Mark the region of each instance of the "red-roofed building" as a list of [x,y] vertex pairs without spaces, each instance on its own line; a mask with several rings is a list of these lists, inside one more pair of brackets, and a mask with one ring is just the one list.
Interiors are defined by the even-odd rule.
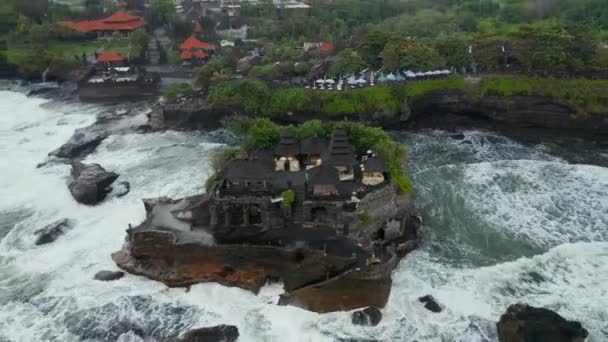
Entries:
[[215,50],[216,48],[214,44],[212,44],[200,41],[199,39],[194,36],[191,36],[180,45],[180,49],[183,50],[188,50],[197,49],[209,51]]
[[185,61],[190,61],[194,58],[198,59],[199,60],[203,60],[207,58],[209,56],[204,52],[199,50],[191,51],[184,50],[181,54],[181,59]]
[[334,45],[333,43],[325,42],[318,48],[318,52],[319,51],[323,53],[329,54],[333,53],[334,49]]
[[72,28],[73,29],[85,33],[96,33],[98,37],[111,37],[114,32],[120,32],[124,38],[128,38],[131,32],[139,28],[142,28],[146,26],[146,22],[141,17],[125,12],[117,12],[106,18],[99,20],[74,22],[70,21],[64,21],[59,23],[59,25]]
[[119,54],[114,52],[102,52],[97,58],[96,63],[117,63],[124,62],[125,58]]
[[203,42],[194,36],[191,36],[180,45],[180,49],[182,50],[181,57],[182,60],[191,62],[195,61],[202,61],[206,59],[209,55],[209,54],[214,52],[216,48],[215,45],[209,43]]

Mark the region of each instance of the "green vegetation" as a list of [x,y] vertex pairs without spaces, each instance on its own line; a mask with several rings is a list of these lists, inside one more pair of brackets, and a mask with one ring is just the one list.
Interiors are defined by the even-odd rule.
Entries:
[[210,89],[209,96],[209,100],[212,105],[219,108],[226,107],[231,107],[242,108],[245,113],[256,114],[262,114],[266,108],[270,95],[270,91],[267,85],[263,81],[249,80],[231,80],[221,83]]
[[154,26],[159,26],[170,23],[175,19],[176,15],[176,9],[174,0],[151,0],[149,9],[150,13],[151,24]]
[[457,90],[466,91],[468,87],[464,79],[460,76],[451,76],[453,77],[442,79],[408,82],[400,85],[395,88],[395,92],[400,99],[424,95],[434,91],[443,90]]
[[[329,139],[332,132],[337,128],[345,129],[348,133],[350,142],[357,151],[375,150],[387,161],[391,178],[400,193],[408,194],[414,190],[410,179],[402,169],[407,162],[407,148],[394,140],[380,128],[368,126],[363,124],[345,121],[335,122],[322,122],[318,120],[311,120],[301,125],[287,127],[300,139],[312,136],[316,136]],[[241,117],[228,120],[225,124],[242,139],[244,148],[249,151],[257,149],[264,149],[271,148],[279,142],[281,133],[285,127],[279,125],[266,118],[250,118]]]
[[163,95],[167,100],[172,101],[179,97],[191,95],[193,92],[192,86],[190,84],[186,83],[181,83],[177,84],[172,84],[164,91]]
[[239,158],[243,158],[246,156],[245,151],[239,148],[229,148],[218,151],[218,152],[213,154],[212,161],[211,160],[212,167],[215,172],[219,172],[228,161]]
[[294,202],[295,204],[296,195],[294,191],[290,189],[288,190],[282,191],[281,196],[283,200],[282,203],[282,207],[287,208],[291,208]]
[[581,113],[595,114],[598,113],[608,113],[608,80],[568,79],[534,78],[524,77],[511,77],[507,78],[485,78],[479,83],[478,95],[495,94],[506,96],[517,95],[521,94],[526,95],[539,95],[551,97],[575,108]]
[[379,120],[396,117],[406,108],[409,99],[436,91],[455,90],[479,97],[489,94],[508,96],[521,94],[552,97],[557,101],[571,106],[581,113],[608,113],[608,80],[572,79],[522,77],[485,77],[478,83],[467,83],[461,75],[443,79],[414,81],[403,83],[393,87],[373,87],[354,89],[343,92],[318,91],[300,88],[283,88],[272,90],[262,81],[245,79],[223,82],[211,89],[210,99],[212,104],[218,107],[234,106],[243,109],[245,115],[266,116],[276,118],[284,117],[290,113],[316,113],[321,117],[338,120],[354,115],[363,120]]
[[210,176],[207,179],[204,184],[204,187],[207,192],[211,191],[217,187],[219,183],[219,178],[216,172]]
[[211,89],[209,98],[211,103],[217,107],[235,106],[243,109],[245,114],[252,115],[263,115],[275,117],[281,117],[289,113],[317,113],[321,116],[340,119],[346,116],[359,115],[368,119],[376,119],[396,117],[401,113],[402,103],[409,97],[422,95],[437,90],[466,90],[467,86],[463,78],[458,76],[445,79],[410,82],[397,87],[371,87],[354,89],[344,92],[334,92],[318,91],[300,88],[284,88],[272,90],[263,82],[258,80],[233,80],[220,83]]
[[371,217],[368,212],[364,212],[360,214],[359,217],[363,225],[368,225],[372,222]]

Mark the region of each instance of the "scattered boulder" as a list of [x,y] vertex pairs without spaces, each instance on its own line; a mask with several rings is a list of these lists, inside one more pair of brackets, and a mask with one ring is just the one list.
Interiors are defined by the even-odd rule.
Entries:
[[421,297],[418,299],[421,303],[425,303],[424,307],[428,310],[435,313],[438,313],[442,311],[441,307],[434,298],[434,297],[430,295],[426,295],[426,296]]
[[39,230],[35,231],[35,233],[38,237],[35,243],[37,245],[42,245],[50,243],[56,240],[68,230],[73,227],[73,223],[68,219],[64,218],[53,223]]
[[111,271],[104,270],[97,272],[94,277],[95,280],[106,281],[110,281],[117,280],[121,278],[125,275],[125,273],[121,271]]
[[356,325],[370,326],[374,326],[378,325],[382,318],[382,314],[379,308],[375,307],[369,307],[365,309],[353,312],[352,315],[352,323]]
[[239,336],[238,328],[236,326],[228,325],[217,325],[219,326],[208,327],[196,329],[190,331],[186,334],[182,340],[182,342],[233,342],[237,340]]
[[568,321],[553,311],[543,308],[538,308],[523,304],[516,304],[508,307],[507,312],[503,314],[497,324],[498,336],[500,342],[583,342],[588,335],[588,331],[582,327],[581,323],[574,321]]
[[84,164],[80,162],[72,162],[72,173],[73,179],[69,184],[68,188],[77,202],[89,205],[94,205],[102,201],[112,189],[111,184],[120,176],[113,172],[108,172],[98,164]]

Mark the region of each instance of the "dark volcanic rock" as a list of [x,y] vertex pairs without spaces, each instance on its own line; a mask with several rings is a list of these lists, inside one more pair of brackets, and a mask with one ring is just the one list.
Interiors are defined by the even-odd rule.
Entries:
[[49,155],[60,158],[68,158],[70,159],[81,158],[94,151],[101,142],[109,136],[109,132],[101,129],[92,129],[93,125],[88,127],[77,129],[70,139],[63,145],[59,148],[49,153]]
[[218,325],[218,326],[195,329],[190,331],[186,334],[182,340],[184,342],[233,342],[237,340],[239,336],[238,328],[236,326],[226,325]]
[[356,325],[373,326],[378,325],[382,318],[382,314],[379,308],[373,307],[369,307],[365,309],[353,312],[352,315],[352,323]]
[[56,240],[68,230],[72,228],[73,226],[72,222],[68,219],[61,219],[35,232],[38,237],[35,243],[37,245],[42,245],[50,243]]
[[578,322],[566,320],[556,313],[550,310],[542,308],[537,308],[523,304],[516,304],[510,306],[497,324],[498,336],[500,342],[583,342],[588,335],[588,331]]
[[98,203],[104,199],[108,193],[112,190],[111,185],[119,176],[118,174],[106,171],[105,169],[98,164],[85,164],[78,162],[72,162],[72,174],[73,178],[68,187],[74,198],[79,202],[84,204],[93,205]]
[[121,278],[125,275],[125,273],[121,271],[110,271],[104,270],[96,273],[94,277],[95,280],[106,281],[110,281],[117,280]]
[[442,311],[442,310],[441,306],[437,303],[433,296],[429,295],[425,295],[427,296],[420,297],[419,300],[421,303],[425,303],[425,308],[429,310],[430,311],[437,313]]

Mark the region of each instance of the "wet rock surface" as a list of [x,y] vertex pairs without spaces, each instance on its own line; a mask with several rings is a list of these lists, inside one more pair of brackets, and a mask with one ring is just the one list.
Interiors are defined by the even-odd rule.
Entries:
[[[256,293],[269,280],[279,279],[283,282],[285,291],[279,299],[279,305],[292,305],[316,312],[328,312],[350,310],[363,307],[384,307],[388,300],[392,282],[391,275],[399,259],[399,255],[387,250],[382,260],[371,260],[371,252],[352,240],[338,234],[334,229],[327,227],[318,227],[312,230],[292,223],[288,228],[264,229],[256,226],[246,227],[217,227],[213,229],[195,225],[205,214],[208,205],[214,205],[209,194],[176,200],[168,198],[157,198],[143,200],[147,216],[143,223],[127,230],[128,242],[122,250],[112,254],[112,258],[120,268],[128,272],[162,282],[171,287],[186,287],[197,283],[216,282],[226,286],[236,286]],[[422,237],[416,225],[416,232],[411,238],[417,241]],[[408,233],[399,238],[406,242]]]
[[68,187],[74,199],[80,203],[91,205],[97,204],[103,200],[108,193],[112,191],[111,184],[120,176],[113,172],[108,172],[98,164],[84,164],[80,162],[72,162],[72,174],[73,180],[69,183]]
[[117,280],[121,278],[125,275],[125,273],[121,271],[110,271],[105,270],[97,272],[94,276],[95,281],[96,280],[103,281],[110,281]]
[[425,296],[419,298],[418,300],[422,303],[424,303],[424,307],[428,310],[435,313],[438,313],[442,311],[442,309],[433,296],[429,295],[425,295]]
[[[95,122],[90,125],[76,130],[67,142],[57,149],[49,153],[50,157],[81,160],[96,149],[100,143],[113,134],[124,134],[132,132],[144,132],[148,131],[147,106],[143,103],[136,102],[126,106],[107,106],[107,110],[98,114]],[[140,107],[145,109],[135,110]]]
[[581,342],[585,340],[588,335],[588,331],[579,322],[573,321],[568,321],[555,312],[544,308],[538,308],[523,304],[510,305],[497,324],[498,336],[499,342]]
[[382,314],[379,308],[375,307],[369,307],[365,309],[353,312],[351,317],[352,323],[356,325],[371,326],[375,326],[379,324],[382,318]]
[[42,245],[51,243],[57,240],[60,236],[64,234],[73,227],[73,222],[66,218],[64,218],[53,223],[43,228],[36,231],[35,234],[38,236],[35,243],[37,245]]
[[217,325],[219,326],[208,327],[196,329],[192,330],[185,334],[185,335],[181,342],[233,342],[238,340],[239,334],[238,328],[236,326],[228,325]]

